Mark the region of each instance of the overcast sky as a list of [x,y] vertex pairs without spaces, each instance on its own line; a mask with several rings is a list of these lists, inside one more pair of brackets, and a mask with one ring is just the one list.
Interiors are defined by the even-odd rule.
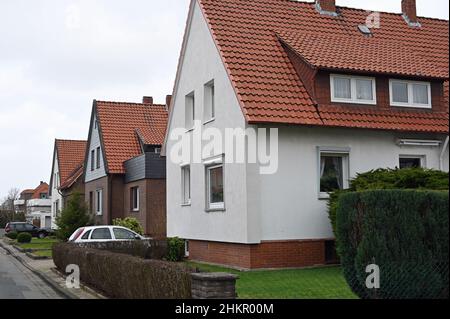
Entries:
[[[41,180],[49,181],[54,138],[73,139],[87,139],[92,100],[141,101],[143,95],[154,95],[156,103],[164,103],[166,94],[171,94],[190,0],[0,0],[0,198],[4,197],[10,187],[35,188]],[[362,8],[372,10],[399,12],[401,0],[337,0],[338,5]],[[417,0],[418,12],[420,16],[448,19],[449,0]]]

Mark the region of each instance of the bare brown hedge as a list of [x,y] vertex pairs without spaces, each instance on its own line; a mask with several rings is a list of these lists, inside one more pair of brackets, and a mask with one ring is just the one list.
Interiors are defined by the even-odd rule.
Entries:
[[82,282],[102,292],[108,297],[118,299],[191,299],[191,284],[190,269],[182,264],[156,260],[146,260],[137,257],[95,249],[81,248],[72,244],[62,243],[53,245],[53,257],[55,265],[60,271],[65,272],[67,266],[71,264],[78,265],[80,269],[80,278]]

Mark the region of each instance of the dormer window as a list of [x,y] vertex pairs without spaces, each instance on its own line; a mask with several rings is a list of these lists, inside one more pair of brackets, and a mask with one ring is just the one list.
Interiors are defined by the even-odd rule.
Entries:
[[408,81],[402,80],[390,80],[390,104],[393,106],[403,107],[426,108],[431,108],[431,87],[429,82]]
[[375,78],[355,76],[339,75],[330,75],[331,85],[331,101],[338,103],[370,104],[375,105],[376,103],[376,82]]

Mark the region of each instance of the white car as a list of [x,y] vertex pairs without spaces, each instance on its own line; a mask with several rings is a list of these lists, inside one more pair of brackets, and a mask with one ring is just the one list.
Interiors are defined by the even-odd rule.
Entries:
[[78,243],[101,242],[119,241],[142,240],[146,238],[131,230],[127,228],[119,226],[94,226],[90,227],[84,227],[80,228],[73,233],[69,239],[69,242]]

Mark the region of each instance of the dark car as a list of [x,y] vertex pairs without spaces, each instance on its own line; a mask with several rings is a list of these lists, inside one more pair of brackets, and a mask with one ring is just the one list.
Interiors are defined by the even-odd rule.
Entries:
[[21,222],[11,222],[6,225],[5,230],[6,234],[11,233],[9,232],[24,233],[28,233],[32,235],[33,237],[42,238],[53,235],[53,231],[49,229],[40,228],[29,223]]

